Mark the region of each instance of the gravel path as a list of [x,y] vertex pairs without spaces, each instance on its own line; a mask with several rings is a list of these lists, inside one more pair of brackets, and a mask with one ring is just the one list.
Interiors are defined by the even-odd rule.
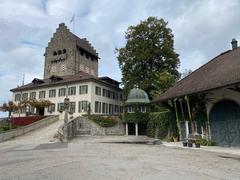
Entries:
[[[32,143],[28,141],[22,141],[19,143],[10,145],[6,148],[2,148],[2,144],[0,144],[0,179],[14,179],[25,180],[48,179],[55,179],[59,180],[63,179],[104,180],[140,180],[179,179],[201,179],[205,180],[212,179],[240,179],[240,156],[236,156],[224,154],[201,151],[192,151],[187,149],[183,149],[168,147],[161,145],[149,145],[137,144],[101,143],[105,141],[115,140],[119,137],[93,137],[85,136],[76,139],[67,144],[42,142],[43,138],[39,138],[39,143]],[[36,134],[31,137],[36,138]],[[25,145],[25,142],[30,143]]]

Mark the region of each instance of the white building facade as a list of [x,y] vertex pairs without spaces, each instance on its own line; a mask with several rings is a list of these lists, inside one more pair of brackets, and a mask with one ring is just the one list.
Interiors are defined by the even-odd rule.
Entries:
[[31,114],[42,115],[57,115],[63,111],[63,102],[67,96],[70,100],[70,115],[74,117],[86,114],[90,111],[93,114],[105,114],[116,115],[121,113],[122,109],[122,91],[119,87],[119,82],[108,77],[98,77],[98,64],[99,58],[97,52],[89,42],[84,38],[79,38],[68,30],[65,24],[61,23],[48,44],[45,52],[44,79],[39,79],[35,78],[31,83],[12,89],[13,95],[13,102],[18,105],[21,101],[38,100],[48,100],[53,104],[46,108],[37,109],[29,107],[25,108],[21,108],[21,110],[13,113],[13,116],[26,116]]

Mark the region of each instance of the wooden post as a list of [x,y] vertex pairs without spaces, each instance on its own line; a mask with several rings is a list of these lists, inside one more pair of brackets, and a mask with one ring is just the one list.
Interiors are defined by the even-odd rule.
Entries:
[[183,100],[181,99],[179,99],[181,110],[182,115],[183,119],[184,123],[185,121],[186,134],[186,138],[188,138],[189,131],[188,122],[185,117],[183,106],[182,104]]
[[181,127],[178,114],[176,102],[177,100],[177,98],[175,98],[174,101],[174,105],[176,118],[178,130],[179,130],[180,140],[182,140],[182,134]]

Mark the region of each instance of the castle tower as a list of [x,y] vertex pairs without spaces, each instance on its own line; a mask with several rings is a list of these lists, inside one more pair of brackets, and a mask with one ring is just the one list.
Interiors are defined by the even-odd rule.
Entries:
[[98,61],[99,57],[96,51],[86,39],[82,39],[71,33],[65,24],[61,23],[54,34],[49,43],[44,55],[45,56],[44,75],[44,80],[54,75],[61,76],[72,75],[76,74],[80,71],[93,75],[97,77],[98,75]]

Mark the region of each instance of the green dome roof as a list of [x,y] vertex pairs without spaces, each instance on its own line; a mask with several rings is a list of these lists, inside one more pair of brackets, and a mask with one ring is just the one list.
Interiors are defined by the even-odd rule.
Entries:
[[128,97],[126,103],[148,103],[150,102],[148,96],[146,92],[141,89],[137,88],[133,88],[128,95]]

